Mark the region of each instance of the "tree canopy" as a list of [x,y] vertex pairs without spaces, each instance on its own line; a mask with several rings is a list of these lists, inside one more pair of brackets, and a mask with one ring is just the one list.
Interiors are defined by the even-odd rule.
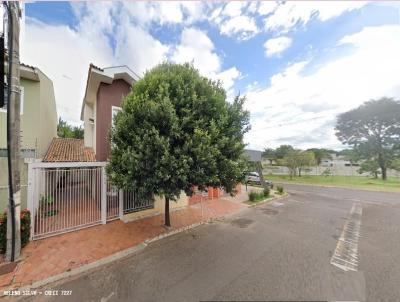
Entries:
[[[280,145],[279,147],[274,150],[273,149],[269,149],[273,151],[273,152],[269,154],[273,154],[275,160],[276,159],[282,159],[288,154],[292,151],[296,150],[295,149],[293,146],[289,145]],[[267,149],[263,152],[265,153]],[[270,150],[269,152],[271,152]]]
[[133,187],[138,190],[139,196],[149,196],[153,194],[164,196],[166,202],[165,223],[169,226],[169,200],[177,200],[182,190],[191,196],[194,185],[202,189],[209,186],[222,187],[228,192],[234,193],[236,184],[243,179],[243,172],[245,168],[245,161],[242,156],[244,149],[243,136],[249,129],[249,113],[243,109],[245,98],[237,96],[231,104],[226,101],[226,94],[220,83],[212,81],[204,77],[190,64],[178,64],[164,63],[147,72],[134,86],[123,102],[122,111],[115,117],[115,126],[110,133],[112,147],[107,172],[112,183],[121,188],[131,189]]
[[337,138],[343,143],[352,146],[360,159],[375,161],[381,169],[382,179],[387,179],[387,170],[390,166],[392,161],[399,155],[400,147],[400,102],[392,99],[384,97],[378,100],[373,100],[366,102],[357,108],[341,114],[338,117],[335,129]]
[[321,164],[323,159],[332,159],[332,155],[331,154],[335,153],[335,151],[327,149],[321,148],[311,148],[311,149],[306,150],[311,152],[314,154],[315,162],[318,166]]
[[84,135],[84,131],[82,127],[80,126],[74,126],[70,125],[60,117],[58,122],[57,129],[57,133],[58,137],[65,138],[74,138],[83,139]]

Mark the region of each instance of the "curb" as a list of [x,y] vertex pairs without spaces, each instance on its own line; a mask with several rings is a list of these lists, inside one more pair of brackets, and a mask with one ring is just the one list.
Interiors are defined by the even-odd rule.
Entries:
[[117,260],[119,260],[144,249],[151,243],[155,242],[160,240],[177,234],[197,227],[212,222],[215,218],[212,218],[193,224],[183,227],[177,229],[157,236],[147,240],[134,246],[121,251],[115,253],[111,255],[95,261],[88,264],[83,265],[65,272],[34,282],[32,284],[17,288],[10,287],[3,290],[0,294],[0,298],[9,297],[8,295],[4,295],[4,292],[11,290],[27,291],[33,289],[34,289],[68,278],[76,276],[80,274],[88,271],[111,263]]
[[47,284],[56,282],[66,278],[73,277],[77,275],[82,273],[113,262],[117,260],[121,259],[134,253],[144,249],[147,245],[145,243],[141,243],[137,245],[127,249],[123,250],[111,255],[88,264],[83,265],[65,272],[52,276],[48,278],[33,282],[32,284],[17,288],[12,288],[4,289],[2,293],[0,293],[0,297],[9,297],[6,295],[3,293],[8,290],[17,290],[21,291],[35,289],[47,285]]

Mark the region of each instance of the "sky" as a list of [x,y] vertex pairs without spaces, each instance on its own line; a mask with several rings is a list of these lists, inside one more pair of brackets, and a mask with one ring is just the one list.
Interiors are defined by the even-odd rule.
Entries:
[[88,68],[90,63],[100,67],[126,65],[140,75],[160,63],[167,61],[179,63],[192,62],[202,75],[222,81],[230,102],[237,93],[246,96],[246,109],[250,111],[251,130],[245,135],[245,141],[251,149],[275,148],[283,144],[290,144],[303,149],[317,147],[331,148],[338,150],[344,147],[335,137],[334,128],[337,115],[357,107],[366,101],[386,96],[400,99],[400,2],[333,2],[328,1],[262,2],[198,2],[194,1],[134,2],[89,1],[85,2],[27,2],[24,7],[23,28],[21,39],[21,61],[27,64],[37,66],[53,81],[57,106],[58,115],[75,125],[81,124],[80,112],[85,89]]

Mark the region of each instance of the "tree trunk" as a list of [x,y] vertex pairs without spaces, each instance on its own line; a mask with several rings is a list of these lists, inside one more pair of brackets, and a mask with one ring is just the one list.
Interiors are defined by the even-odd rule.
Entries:
[[387,180],[387,170],[386,166],[381,166],[382,174],[382,180]]
[[382,180],[386,180],[387,178],[387,170],[386,163],[382,155],[383,154],[378,154],[378,163],[381,169],[382,175]]
[[299,168],[298,171],[298,176],[301,177],[301,168]]
[[171,227],[169,226],[171,226],[170,221],[169,204],[169,197],[165,196],[165,226]]

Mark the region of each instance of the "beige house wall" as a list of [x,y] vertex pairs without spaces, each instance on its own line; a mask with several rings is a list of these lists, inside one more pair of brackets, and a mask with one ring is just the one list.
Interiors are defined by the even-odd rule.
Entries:
[[[38,159],[43,157],[46,153],[52,139],[57,136],[57,113],[53,86],[52,81],[48,78],[39,70],[36,68],[40,81],[22,78],[20,82],[23,89],[23,108],[21,114],[21,122],[20,126],[21,132],[21,149],[35,149],[35,153],[34,157]],[[7,157],[0,157],[0,212],[6,209],[8,202],[8,180]],[[21,158],[20,163],[21,179],[21,197],[22,209],[26,208],[27,204],[27,175],[28,165],[25,163],[27,159]],[[0,149],[7,149],[6,132],[6,112],[0,109]]]
[[47,78],[44,74],[40,73],[40,105],[39,118],[36,122],[40,121],[40,126],[38,134],[38,141],[37,158],[43,158],[46,153],[49,146],[53,138],[57,136],[57,124],[58,122],[56,105],[53,84],[51,80]]
[[[154,203],[154,207],[155,208],[142,211],[131,213],[124,215],[122,219],[124,222],[128,222],[160,214],[164,214],[165,205],[165,201],[164,197],[158,196],[157,196]],[[175,210],[181,208],[187,207],[188,205],[189,198],[186,194],[186,193],[182,191],[180,197],[177,201],[170,201],[170,208],[171,210]]]

